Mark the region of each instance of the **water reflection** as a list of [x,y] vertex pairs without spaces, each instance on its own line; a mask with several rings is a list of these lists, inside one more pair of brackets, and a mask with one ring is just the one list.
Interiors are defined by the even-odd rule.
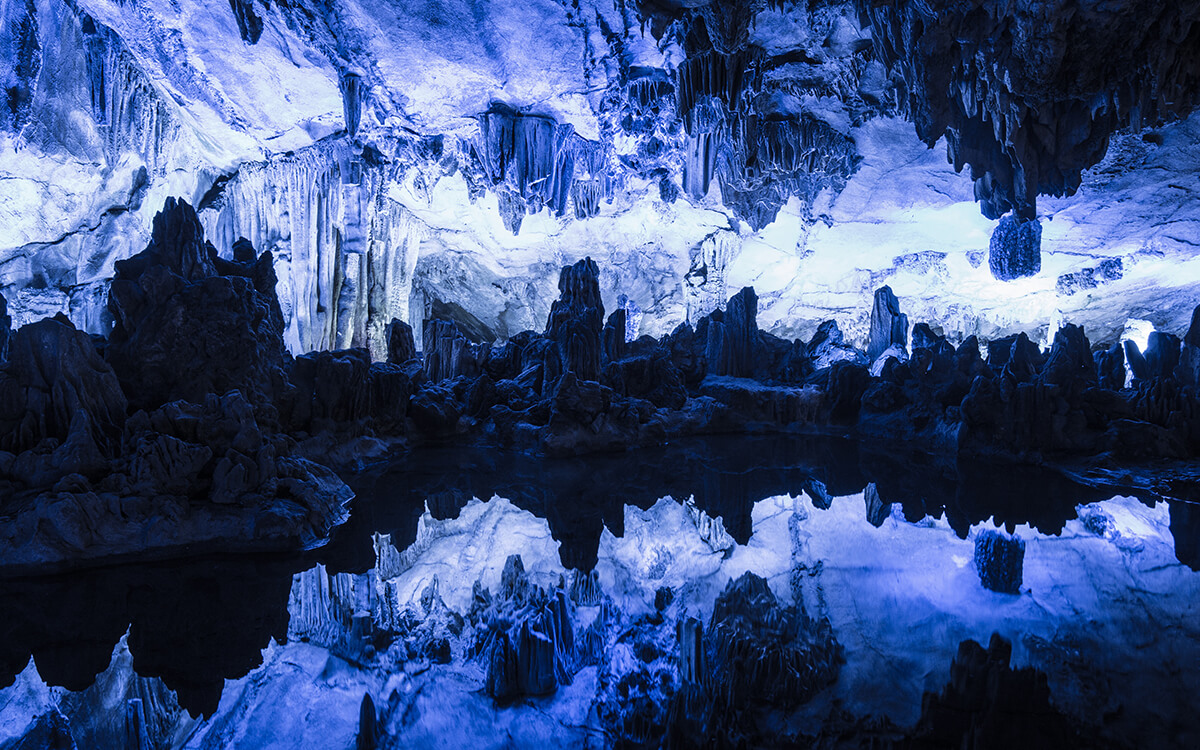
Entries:
[[[8,686],[32,658],[46,683],[80,691],[109,665],[114,646],[125,632],[138,675],[161,678],[191,713],[210,713],[216,708],[225,679],[240,677],[262,662],[261,651],[271,639],[284,640],[288,624],[287,602],[293,575],[322,562],[330,573],[363,573],[375,564],[372,533],[387,533],[399,550],[411,544],[426,504],[435,519],[454,518],[471,498],[497,495],[547,521],[565,567],[590,571],[596,564],[602,530],[623,536],[626,506],[648,509],[661,497],[693,498],[711,517],[721,516],[730,535],[743,546],[751,538],[754,503],[772,496],[808,494],[819,508],[837,502],[838,496],[866,493],[866,517],[878,527],[897,504],[908,521],[941,516],[963,538],[973,524],[992,518],[1010,527],[1025,523],[1047,534],[1057,534],[1079,505],[1111,498],[1115,490],[1084,486],[1046,469],[977,463],[948,464],[925,457],[884,452],[848,440],[773,436],[694,439],[620,454],[549,460],[490,448],[428,448],[347,478],[357,495],[351,519],[326,547],[311,554],[129,565],[43,578],[0,582],[0,686]],[[1170,512],[1177,556],[1194,569],[1200,566],[1200,511],[1189,503],[1173,503]]]
[[214,711],[225,679],[240,677],[261,662],[261,651],[272,637],[281,640],[287,635],[287,602],[293,574],[312,564],[300,559],[245,558],[120,566],[37,579],[0,581],[0,685],[8,686],[33,658],[45,683],[77,691],[88,687],[99,673],[108,668],[117,641],[128,631],[128,644],[137,673],[143,677],[159,677],[178,694],[180,704],[195,714]]
[[452,518],[470,498],[503,497],[548,522],[555,539],[560,540],[563,567],[589,570],[594,566],[601,530],[606,527],[620,537],[626,504],[646,509],[660,497],[693,498],[711,516],[721,516],[730,535],[744,545],[752,533],[750,514],[755,502],[768,497],[806,492],[820,508],[836,497],[861,493],[871,484],[878,498],[874,521],[898,503],[909,521],[945,516],[958,535],[965,538],[972,524],[993,518],[1011,528],[1026,523],[1046,534],[1058,534],[1067,520],[1075,517],[1075,506],[1110,498],[1117,489],[1085,486],[1047,468],[969,461],[945,463],[920,454],[902,455],[843,439],[792,436],[716,437],[678,441],[664,447],[573,459],[542,459],[519,453],[460,447],[423,450],[348,480],[361,500],[353,518],[327,553],[347,571],[361,572],[373,564],[368,536],[374,531],[390,533],[398,548],[411,543],[418,518],[427,503],[434,519]]

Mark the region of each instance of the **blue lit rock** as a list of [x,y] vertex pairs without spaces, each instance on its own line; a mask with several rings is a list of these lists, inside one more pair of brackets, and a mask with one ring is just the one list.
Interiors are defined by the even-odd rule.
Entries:
[[1007,281],[1037,275],[1041,269],[1041,249],[1042,229],[1038,220],[1023,220],[1013,215],[1004,215],[993,233],[990,241],[988,261],[993,276],[998,280]]
[[908,343],[908,318],[900,309],[899,302],[889,286],[885,286],[875,291],[867,349],[867,357],[873,361],[891,347],[895,346],[905,351]]
[[561,589],[546,591],[528,581],[519,555],[512,555],[506,561],[499,592],[483,616],[488,622],[477,648],[487,667],[486,693],[499,700],[509,700],[523,696],[534,696],[552,693],[562,684],[571,681],[570,665],[575,648],[574,629],[567,593]]

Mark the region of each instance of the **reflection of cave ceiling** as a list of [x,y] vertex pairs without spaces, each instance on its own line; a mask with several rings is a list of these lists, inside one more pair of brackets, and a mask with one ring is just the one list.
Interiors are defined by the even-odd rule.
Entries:
[[811,332],[821,319],[836,318],[851,335],[862,336],[874,287],[890,284],[913,320],[930,320],[954,336],[1052,328],[1061,320],[1085,324],[1097,343],[1116,338],[1129,317],[1180,333],[1200,294],[1199,212],[1200,121],[1187,118],[1200,90],[1200,6],[1163,0],[1120,2],[836,2],[649,0],[391,1],[28,0],[0,5],[0,70],[6,106],[0,108],[0,286],[18,323],[62,311],[96,334],[107,330],[104,296],[113,262],[144,247],[152,215],[171,194],[193,201],[222,253],[241,235],[275,254],[291,349],[381,344],[384,323],[450,309],[485,339],[541,327],[555,292],[550,270],[588,254],[600,260],[607,306],[623,294],[644,312],[642,330],[658,334],[713,308],[746,283],[757,287],[762,323],[787,336]]

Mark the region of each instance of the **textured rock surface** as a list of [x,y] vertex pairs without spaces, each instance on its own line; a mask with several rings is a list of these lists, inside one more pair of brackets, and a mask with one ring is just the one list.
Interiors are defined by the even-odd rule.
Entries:
[[599,270],[595,262],[588,258],[562,269],[558,281],[559,297],[552,305],[545,329],[547,337],[554,341],[558,359],[552,366],[548,361],[546,377],[552,378],[551,372],[563,373],[572,372],[581,380],[599,381],[602,346],[601,334],[604,323],[604,307],[600,297],[598,280]]
[[1009,281],[1038,274],[1041,269],[1041,244],[1042,228],[1036,219],[1024,221],[1013,215],[1007,215],[1002,218],[989,243],[988,265],[993,275],[1001,281]]
[[[1191,12],[1150,2],[1086,10],[1069,39],[1053,32],[1069,22],[1060,2],[1009,19],[993,4],[940,3],[935,23],[916,10],[831,4],[712,3],[680,7],[590,0],[579,5],[496,2],[476,15],[463,3],[449,3],[440,15],[353,0],[328,8],[186,2],[168,8],[147,2],[37,0],[16,10],[0,44],[6,88],[14,92],[0,147],[0,283],[17,324],[63,312],[88,333],[107,334],[112,324],[103,296],[115,263],[144,248],[163,198],[179,195],[196,206],[209,237],[224,258],[240,236],[274,259],[289,351],[365,347],[380,361],[387,356],[386,325],[398,317],[420,331],[436,305],[456,305],[500,340],[541,324],[556,293],[550,268],[591,255],[601,267],[600,291],[610,311],[622,293],[648,314],[642,330],[655,336],[700,319],[748,284],[759,293],[759,327],[786,338],[810,337],[819,323],[833,318],[860,348],[868,335],[870,294],[887,282],[913,318],[935,321],[955,344],[973,334],[989,339],[1070,320],[1108,346],[1135,310],[1161,328],[1181,330],[1200,276],[1191,249],[1199,236],[1187,194],[1196,188],[1196,125],[1191,120],[1161,127],[1156,117],[1190,107]],[[973,200],[999,201],[1023,179],[1029,197],[1070,184],[1075,197],[1041,202],[1043,273],[1000,285],[979,262],[996,225],[974,214]],[[904,114],[930,144],[944,134],[960,159],[980,167],[980,195],[937,154],[927,152]],[[1119,62],[1106,54],[1113,33],[1129,44]],[[461,21],[465,33],[448,45],[441,30]],[[1007,30],[1023,34],[1020,42],[986,41]],[[1153,131],[1110,135],[1127,122]]]
[[976,537],[974,562],[982,584],[985,588],[1002,593],[1017,594],[1021,588],[1025,546],[1019,538],[1011,538],[991,530],[985,530]]
[[21,327],[15,334],[8,360],[0,365],[0,424],[5,427],[0,453],[3,566],[7,571],[57,568],[104,562],[132,554],[169,555],[200,547],[214,550],[302,548],[323,544],[332,528],[346,519],[350,490],[328,468],[291,455],[295,442],[281,433],[280,414],[303,430],[320,420],[367,421],[394,428],[403,419],[408,396],[408,377],[392,365],[380,365],[364,377],[315,382],[314,367],[296,367],[298,388],[286,379],[292,361],[284,348],[270,255],[245,263],[217,258],[189,204],[168,200],[147,250],[120,264],[109,302],[118,323],[101,356],[93,339],[60,316]]
[[875,292],[871,318],[870,331],[867,348],[867,358],[874,361],[890,348],[894,346],[906,352],[908,341],[908,318],[900,309],[900,304],[890,287],[884,286]]
[[100,356],[86,333],[79,331],[68,321],[49,319],[19,329],[13,337],[8,359],[0,371],[0,401],[3,405],[0,449],[16,453],[34,449],[46,439],[67,443],[74,436],[80,450],[94,452],[102,450],[111,457],[126,418],[127,402],[116,376]]

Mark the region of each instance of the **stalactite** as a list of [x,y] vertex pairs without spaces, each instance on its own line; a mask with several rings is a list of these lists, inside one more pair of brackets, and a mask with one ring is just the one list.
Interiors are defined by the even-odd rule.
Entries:
[[182,162],[172,150],[180,144],[181,136],[178,124],[134,59],[118,45],[108,44],[105,62],[100,66],[104,91],[92,94],[93,105],[100,100],[107,108],[102,122],[107,123],[106,142],[109,164],[117,164],[125,152],[132,151],[141,157],[151,174],[161,175],[168,165]]
[[809,204],[825,188],[840,191],[857,168],[859,160],[853,141],[827,123],[808,115],[783,118],[764,118],[751,113],[734,121],[729,136],[724,139],[717,163],[717,176],[721,184],[723,201],[756,230],[773,221],[780,207],[793,195]]
[[393,175],[384,168],[365,169],[357,158],[346,159],[336,146],[318,146],[266,163],[245,164],[201,216],[208,234],[219,249],[229,248],[237,237],[246,237],[259,251],[270,250],[275,254],[281,304],[287,321],[285,340],[292,353],[357,346],[367,346],[375,360],[386,360],[387,349],[385,327],[394,317],[408,322],[412,281],[424,228],[407,210],[383,194]]
[[640,115],[653,115],[658,113],[663,99],[673,93],[674,89],[669,81],[662,77],[651,75],[629,80],[625,90],[627,103],[630,110]]
[[689,133],[694,133],[699,124],[692,120],[692,113],[710,97],[719,100],[728,112],[740,112],[747,108],[746,94],[756,89],[759,52],[755,49],[741,49],[731,54],[723,54],[713,51],[704,52],[687,58],[678,68],[676,87],[678,110]]
[[264,27],[263,19],[254,11],[253,0],[229,0],[230,6],[235,18],[241,39],[248,44],[253,45],[259,41]]
[[712,233],[691,250],[690,269],[685,278],[685,297],[687,308],[687,322],[694,323],[714,310],[723,309],[728,298],[726,276],[728,265],[740,250],[740,240],[734,232],[723,230]]
[[347,72],[341,78],[341,86],[343,98],[344,119],[347,133],[352,137],[356,136],[361,119],[363,84],[361,77],[357,73]]
[[13,13],[12,20],[5,19],[6,24],[12,23],[12,43],[15,47],[10,77],[5,81],[4,100],[0,110],[0,128],[18,134],[28,124],[32,113],[34,98],[42,65],[42,51],[38,38],[38,10],[33,0],[25,0],[23,13],[14,6],[10,12],[7,6],[4,14]]
[[519,231],[523,212],[536,213],[546,206],[556,217],[566,213],[569,202],[573,204],[576,218],[582,219],[598,215],[600,201],[611,196],[607,151],[602,145],[580,137],[569,124],[557,124],[549,117],[525,114],[497,104],[480,117],[480,132],[470,151],[482,169],[485,181],[498,191],[505,226],[516,235]]
[[427,229],[403,206],[380,195],[375,201],[371,215],[371,237],[369,255],[367,333],[368,346],[374,359],[385,362],[387,358],[387,343],[386,326],[395,318],[412,325],[417,321],[410,320],[410,302],[413,280],[422,240],[427,235]]
[[876,57],[896,70],[904,82],[903,110],[913,119],[918,135],[931,145],[946,134],[952,163],[959,169],[969,164],[982,212],[993,220],[1011,211],[1024,222],[1035,218],[1037,194],[1072,195],[1081,183],[1081,171],[1101,161],[1112,133],[1190,111],[1198,103],[1200,11],[1191,3],[1147,3],[1091,4],[1078,8],[1071,4],[1021,2],[1010,5],[949,4],[936,10],[927,3],[874,3],[858,0],[860,14],[871,26]]
[[91,16],[83,15],[81,19],[81,29],[83,33],[93,118],[98,125],[106,125],[108,114],[106,88],[108,57],[109,53],[106,30],[97,27]]
[[683,161],[683,186],[686,193],[696,199],[701,199],[707,194],[713,178],[716,174],[718,135],[713,133],[700,133],[689,137]]

